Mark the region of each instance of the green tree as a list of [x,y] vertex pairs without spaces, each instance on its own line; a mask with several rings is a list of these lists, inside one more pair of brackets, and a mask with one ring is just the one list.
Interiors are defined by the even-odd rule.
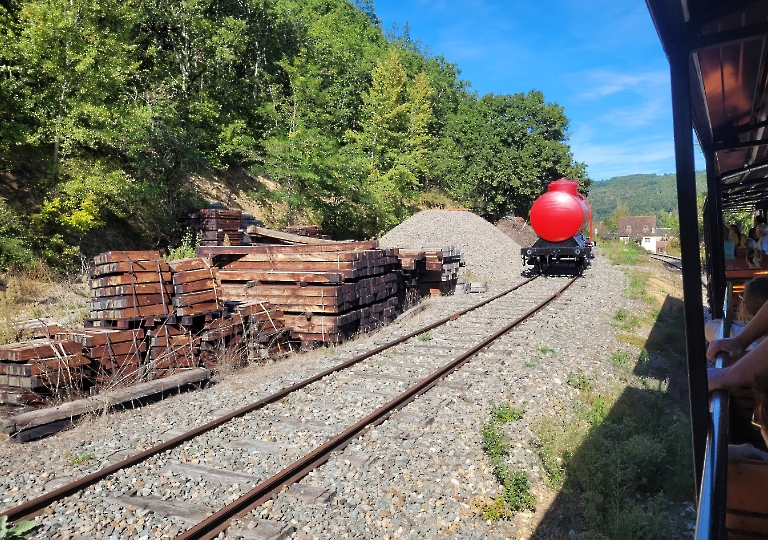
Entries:
[[618,222],[619,218],[629,216],[631,215],[630,211],[627,205],[621,201],[617,201],[616,206],[610,217],[606,221],[606,225],[610,231],[617,231],[618,227]]
[[429,131],[432,115],[430,99],[433,92],[426,75],[422,73],[409,81],[397,50],[392,49],[373,71],[371,88],[364,98],[360,131],[349,131],[348,136],[353,150],[366,171],[365,186],[376,202],[375,232],[386,231],[407,217],[409,211],[408,202],[418,190],[427,172],[427,156],[432,144],[432,137]]
[[568,121],[561,106],[545,103],[543,93],[531,90],[528,94],[500,95],[489,94],[478,99],[473,95],[466,95],[460,104],[457,113],[451,117],[446,126],[446,134],[452,139],[451,143],[441,143],[440,151],[451,157],[456,165],[446,168],[450,188],[455,195],[465,200],[478,212],[492,219],[497,219],[508,214],[526,215],[535,199],[543,192],[550,181],[563,177],[579,180],[582,192],[588,188],[592,181],[586,176],[586,165],[574,162],[567,141]]

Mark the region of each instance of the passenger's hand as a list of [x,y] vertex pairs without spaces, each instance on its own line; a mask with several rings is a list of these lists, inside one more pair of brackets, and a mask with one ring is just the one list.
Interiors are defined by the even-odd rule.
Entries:
[[714,361],[719,353],[724,352],[729,354],[732,361],[744,355],[745,349],[739,342],[739,341],[733,338],[726,338],[722,339],[717,339],[711,342],[707,351],[707,358]]
[[715,390],[728,389],[728,374],[731,368],[708,368],[707,372],[708,388],[708,392],[711,392]]

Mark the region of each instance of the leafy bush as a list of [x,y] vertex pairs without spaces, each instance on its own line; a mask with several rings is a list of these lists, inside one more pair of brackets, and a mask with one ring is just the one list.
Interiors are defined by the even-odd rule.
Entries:
[[183,236],[180,244],[176,247],[170,248],[165,259],[169,261],[195,257],[197,252],[197,248],[201,245],[202,239],[202,234],[201,232],[195,235],[189,229]]
[[10,268],[24,266],[31,264],[35,258],[34,254],[29,247],[24,229],[17,215],[12,212],[4,200],[0,199],[0,270],[6,271]]
[[22,521],[18,522],[9,528],[7,522],[7,516],[2,516],[0,519],[0,540],[21,540],[27,537],[35,526],[35,521]]

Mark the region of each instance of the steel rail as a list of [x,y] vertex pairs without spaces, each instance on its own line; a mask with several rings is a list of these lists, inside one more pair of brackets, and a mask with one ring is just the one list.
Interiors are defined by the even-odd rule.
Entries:
[[257,486],[247,493],[221,509],[190,529],[176,537],[176,540],[209,540],[215,538],[228,528],[231,520],[244,515],[268,500],[277,492],[298,480],[330,459],[331,454],[344,448],[354,439],[371,428],[382,423],[394,412],[430,389],[442,379],[464,364],[467,360],[515,327],[529,318],[557,298],[579,278],[574,277],[562,288],[538,305],[420,381],[355,424]]
[[331,374],[343,370],[377,354],[430,330],[454,320],[472,311],[480,308],[524,286],[539,276],[534,276],[490,298],[401,337],[391,341],[309,378],[301,381],[205,424],[150,448],[126,459],[104,468],[52,491],[7,510],[0,512],[0,517],[6,516],[9,522],[36,516],[45,508],[54,502],[72,495],[104,479],[115,472],[135,465],[155,455],[180,445],[220,426],[233,419],[257,410],[282,399],[291,393],[318,381]]

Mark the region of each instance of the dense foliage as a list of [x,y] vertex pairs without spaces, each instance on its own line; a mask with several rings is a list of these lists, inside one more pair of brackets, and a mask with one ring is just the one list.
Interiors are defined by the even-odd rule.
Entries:
[[96,249],[150,246],[163,248],[180,240],[179,218],[184,211],[203,204],[186,186],[190,174],[241,167],[280,186],[267,195],[285,206],[284,223],[311,218],[339,237],[371,237],[392,227],[414,211],[421,193],[437,189],[491,219],[510,213],[524,214],[549,181],[565,176],[581,180],[584,191],[590,184],[583,164],[574,163],[568,144],[568,121],[561,106],[546,103],[541,92],[477,96],[459,76],[459,68],[443,57],[431,55],[409,36],[408,28],[383,32],[371,0],[178,0],[11,0],[0,4],[0,164],[2,168],[0,265],[40,256],[63,267]]
[[[628,176],[616,177],[603,181],[596,182],[590,187],[589,200],[593,210],[595,221],[615,222],[618,217],[633,215],[657,215],[657,225],[661,227],[679,228],[677,214],[677,187],[675,174],[638,174]],[[706,173],[700,170],[696,175],[696,189],[699,194],[706,192]]]

